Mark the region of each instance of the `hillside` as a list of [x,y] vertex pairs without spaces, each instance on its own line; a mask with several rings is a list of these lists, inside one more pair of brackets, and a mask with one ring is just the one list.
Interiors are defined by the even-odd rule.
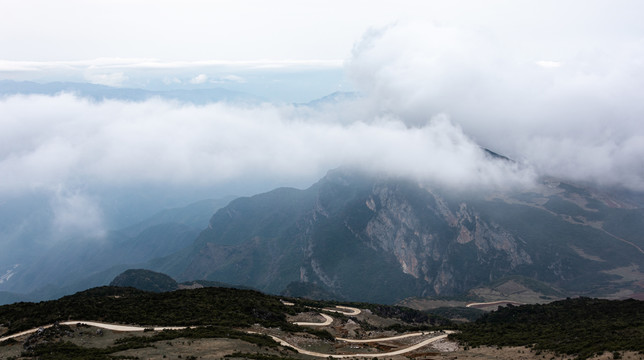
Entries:
[[465,293],[476,288],[494,287],[496,281],[513,276],[534,280],[549,293],[543,295],[550,299],[568,295],[625,296],[644,292],[644,273],[640,267],[644,262],[644,243],[640,235],[644,230],[644,210],[639,205],[601,191],[546,178],[541,186],[527,191],[503,191],[455,192],[431,185],[398,178],[371,175],[339,169],[334,171],[306,190],[283,188],[232,202],[213,216],[207,229],[203,231],[191,246],[175,254],[151,263],[150,268],[169,274],[180,281],[199,278],[246,285],[271,293],[281,293],[293,282],[311,283],[336,297],[352,300],[391,303],[412,296],[451,296]]
[[[153,347],[156,342],[167,342],[174,339],[194,339],[211,338],[240,339],[247,343],[260,345],[262,349],[297,352],[279,346],[270,338],[262,334],[278,336],[300,342],[315,341],[325,343],[337,336],[350,334],[357,336],[380,333],[389,335],[409,329],[435,329],[439,326],[450,326],[448,320],[424,314],[415,310],[383,305],[358,304],[366,308],[365,314],[348,317],[351,310],[342,309],[334,310],[335,304],[331,303],[279,298],[250,290],[222,288],[206,288],[159,293],[145,292],[131,288],[111,287],[99,287],[56,300],[37,303],[22,303],[0,306],[0,338],[49,324],[57,324],[52,327],[32,332],[33,335],[18,336],[25,351],[23,356],[44,358],[106,358],[110,354],[138,348]],[[81,320],[92,323],[126,324],[126,328],[117,331],[136,332],[136,326],[142,326],[140,330],[161,326],[192,326],[197,328],[160,331],[151,337],[115,338],[107,348],[99,349],[82,345],[75,341],[74,335],[85,326],[76,324]],[[335,325],[319,330],[314,326],[304,326],[306,321],[318,322],[319,312],[331,314]],[[11,338],[0,344],[0,354],[17,350],[17,342]],[[102,330],[94,332],[89,339],[104,336]],[[110,335],[113,330],[104,330]]]
[[644,356],[644,302],[632,299],[621,301],[614,301],[584,298],[578,298],[554,302],[546,305],[537,305],[509,306],[487,314],[473,323],[459,326],[460,333],[451,336],[472,346],[490,345],[503,346],[523,346],[530,347],[537,351],[549,350],[559,354],[576,355],[582,359],[607,351],[633,350]]
[[164,292],[176,290],[179,288],[178,283],[173,279],[167,275],[143,269],[131,269],[119,274],[108,286],[121,287],[132,287],[140,290],[152,292]]
[[[12,265],[8,270],[0,269],[0,277],[2,271],[6,271],[10,278],[0,282],[0,304],[22,301],[47,300],[70,294],[96,286],[107,285],[114,277],[127,269],[139,267],[151,259],[169,255],[190,245],[202,230],[207,227],[209,219],[215,211],[229,202],[229,197],[216,200],[203,200],[183,207],[167,209],[156,213],[144,220],[117,230],[109,231],[101,241],[80,239],[60,242],[49,248],[32,250],[26,260],[20,260],[20,264]],[[45,229],[34,229],[29,234],[29,239],[46,238]],[[36,213],[43,218],[47,218],[46,214]],[[0,211],[1,216],[9,212]],[[25,238],[25,242],[32,241]]]
[[473,323],[456,325],[443,318],[402,307],[365,303],[343,303],[271,296],[256,291],[222,288],[206,288],[159,293],[146,292],[130,288],[102,287],[92,289],[56,300],[38,303],[22,303],[0,306],[0,358],[14,357],[46,359],[106,359],[123,357],[136,358],[192,358],[205,357],[247,359],[302,359],[334,357],[354,358],[383,357],[397,360],[434,358],[483,359],[532,359],[556,356],[567,359],[584,358],[606,351],[613,352],[614,356],[633,359],[644,353],[644,302],[635,300],[615,301],[582,298],[565,300],[545,305],[510,306],[488,314]]

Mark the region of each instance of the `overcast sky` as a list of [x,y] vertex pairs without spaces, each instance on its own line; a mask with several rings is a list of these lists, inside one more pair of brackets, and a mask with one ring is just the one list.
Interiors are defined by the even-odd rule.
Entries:
[[[269,89],[279,89],[281,75],[297,73],[306,79],[318,70],[344,74],[328,82],[304,81],[307,87],[319,88],[319,94],[350,88],[358,90],[363,97],[328,102],[315,108],[296,107],[283,102],[253,106],[229,104],[196,106],[158,100],[136,103],[114,101],[94,102],[69,95],[0,98],[0,195],[39,189],[50,193],[63,225],[87,229],[101,222],[101,210],[91,186],[137,186],[142,184],[194,186],[215,186],[251,178],[300,186],[313,182],[327,170],[342,165],[358,165],[461,186],[524,186],[542,174],[644,191],[644,21],[644,1],[113,1],[0,1],[0,79],[29,80],[80,80],[116,86],[148,86],[154,80],[169,87],[241,86],[263,76]],[[516,164],[486,160],[479,145],[512,157]],[[89,219],[86,226],[73,223]]]
[[569,47],[566,42],[572,39],[589,45],[596,37],[631,36],[637,39],[642,29],[640,1],[448,1],[390,1],[366,0],[344,1],[330,0],[318,1],[278,0],[269,2],[258,0],[220,1],[202,0],[168,1],[134,0],[64,0],[55,2],[44,0],[3,0],[0,27],[0,60],[48,61],[89,60],[99,58],[151,58],[169,61],[187,61],[220,60],[237,61],[260,60],[342,60],[347,58],[355,41],[370,27],[379,27],[398,21],[431,21],[448,25],[476,28],[496,36],[503,33],[503,40],[514,39],[508,46],[522,46],[526,50],[543,51],[542,43],[531,44],[535,37],[545,37],[550,43],[550,57]]
[[[167,61],[214,60],[240,61],[257,60],[341,60],[348,57],[354,42],[370,27],[378,27],[397,21],[419,19],[465,23],[475,25],[491,21],[514,22],[510,17],[525,16],[514,12],[530,12],[524,5],[507,5],[508,2],[452,1],[311,1],[281,0],[268,2],[259,0],[221,1],[176,1],[68,0],[53,2],[44,0],[4,1],[0,30],[2,34],[0,45],[0,58],[7,60],[53,61],[88,60],[99,58],[153,58]],[[503,8],[494,9],[501,3]]]

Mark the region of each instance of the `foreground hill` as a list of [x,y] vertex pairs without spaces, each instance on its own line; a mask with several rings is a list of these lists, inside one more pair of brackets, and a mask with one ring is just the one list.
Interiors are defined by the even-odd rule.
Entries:
[[[316,341],[327,342],[334,339],[333,331],[336,335],[349,334],[363,336],[374,333],[394,334],[407,329],[435,329],[439,326],[450,326],[451,321],[410,309],[386,305],[360,304],[367,314],[353,317],[362,311],[354,308],[343,308],[334,311],[334,304],[307,300],[285,299],[260,293],[256,291],[213,287],[160,293],[146,292],[131,288],[113,287],[99,287],[56,300],[37,303],[22,303],[0,306],[0,338],[8,340],[0,343],[0,355],[4,356],[3,351],[16,353],[19,342],[24,349],[23,356],[42,358],[108,358],[109,354],[148,346],[155,347],[154,343],[178,338],[191,339],[212,338],[239,339],[262,347],[277,348],[277,343],[263,334],[285,337],[297,334],[299,341]],[[156,327],[188,327],[192,328],[165,330],[151,337],[115,339],[110,347],[99,349],[94,347],[86,348],[87,342],[75,343],[75,329],[69,327],[83,328],[79,321],[96,327],[103,323],[109,331],[129,332]],[[315,329],[322,310],[338,320],[326,315],[336,326],[329,326],[322,330]],[[102,330],[87,334],[91,338],[104,335]],[[52,327],[37,329],[48,324],[56,324]],[[28,335],[19,333],[33,329]],[[309,320],[313,325],[304,327],[299,325],[306,325]]]
[[615,301],[582,298],[565,300],[545,305],[528,305],[504,308],[486,315],[473,323],[457,325],[445,319],[403,307],[363,303],[348,303],[326,302],[269,296],[256,291],[222,288],[206,288],[159,293],[146,292],[130,288],[103,287],[92,289],[56,300],[38,303],[22,303],[0,306],[0,358],[77,359],[150,358],[190,358],[205,357],[247,359],[303,359],[335,357],[355,358],[378,357],[393,359],[421,359],[440,357],[471,359],[532,359],[557,357],[567,359],[587,357],[610,350],[615,357],[636,358],[644,354],[644,302],[635,300]]
[[164,292],[176,290],[179,288],[179,284],[173,279],[167,275],[143,269],[129,269],[115,277],[109,285],[109,286],[120,287],[130,287],[146,291],[155,292]]
[[404,179],[369,175],[343,170],[335,170],[306,190],[283,188],[248,198],[237,199],[213,215],[209,226],[189,248],[151,264],[151,268],[167,273],[177,280],[205,279],[245,285],[272,293],[280,293],[294,282],[315,284],[318,288],[344,299],[390,303],[407,297],[460,294],[510,276],[521,276],[546,284],[551,293],[600,296],[625,295],[643,292],[644,271],[640,267],[644,262],[644,211],[640,204],[627,201],[622,197],[549,179],[536,188],[521,192],[456,192]]
[[613,301],[597,299],[578,298],[555,302],[545,305],[525,305],[517,307],[511,306],[486,314],[473,323],[460,326],[461,332],[452,336],[473,346],[487,345],[508,346],[525,346],[540,350],[550,350],[560,354],[577,355],[581,359],[608,351],[632,350],[644,355],[644,302],[636,300]]

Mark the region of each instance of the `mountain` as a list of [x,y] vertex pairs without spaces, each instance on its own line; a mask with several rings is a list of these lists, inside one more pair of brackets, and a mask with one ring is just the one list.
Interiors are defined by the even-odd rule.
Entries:
[[18,82],[9,80],[1,80],[0,85],[0,96],[23,94],[55,95],[63,92],[68,93],[73,93],[81,97],[85,97],[100,101],[107,99],[134,101],[144,101],[156,97],[169,100],[173,100],[196,104],[205,104],[215,102],[227,102],[260,103],[265,99],[249,94],[220,88],[202,89],[188,89],[157,91],[132,88],[120,88],[88,83],[66,82],[39,83],[27,81]]
[[317,99],[315,99],[304,104],[299,104],[302,105],[312,107],[318,107],[332,104],[336,104],[339,102],[346,102],[355,100],[360,98],[360,94],[353,92],[347,92],[337,91],[330,94]]
[[289,297],[302,298],[306,299],[319,300],[337,300],[340,298],[337,294],[329,292],[329,291],[322,287],[310,282],[292,282],[282,291],[281,295]]
[[166,256],[190,245],[202,230],[208,226],[208,220],[217,209],[227,204],[231,198],[224,198],[215,200],[203,200],[183,207],[164,210],[157,213],[145,220],[133,225],[117,230],[109,231],[104,238],[99,240],[83,239],[73,239],[62,241],[46,251],[37,252],[33,250],[30,262],[23,262],[4,269],[0,269],[0,291],[6,292],[0,299],[0,304],[21,300],[44,300],[58,297],[96,286],[106,285],[119,273],[155,258]]
[[454,191],[400,178],[371,175],[339,169],[330,172],[317,183],[305,190],[283,188],[251,197],[237,199],[214,214],[208,228],[202,232],[191,246],[175,254],[151,262],[150,268],[167,273],[179,280],[205,279],[245,285],[272,293],[280,293],[292,282],[310,283],[348,300],[390,303],[411,296],[444,296],[460,294],[510,276],[519,276],[540,282],[562,294],[574,294],[622,297],[644,292],[644,250],[644,210],[640,203],[624,201],[609,193],[552,179],[544,179],[541,185],[528,191]]
[[458,324],[436,315],[398,306],[363,303],[342,303],[270,296],[256,291],[225,288],[205,288],[157,293],[122,287],[98,287],[51,301],[0,306],[0,359],[36,359],[197,358],[278,359],[294,360],[314,356],[319,358],[340,357],[355,359],[376,357],[421,359],[434,358],[471,359],[543,359],[563,357],[567,359],[608,358],[640,359],[644,349],[644,302],[635,300],[605,300],[585,298],[568,299],[543,305],[509,306],[487,314],[480,314],[474,322]]
[[167,275],[143,269],[130,269],[118,275],[108,286],[123,287],[132,287],[140,290],[152,292],[164,292],[176,290],[179,288],[178,283],[173,279]]

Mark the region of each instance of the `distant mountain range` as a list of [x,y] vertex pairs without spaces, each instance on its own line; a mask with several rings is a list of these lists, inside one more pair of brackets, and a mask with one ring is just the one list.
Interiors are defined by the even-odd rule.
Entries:
[[142,101],[155,98],[198,104],[203,104],[215,102],[228,102],[259,103],[267,100],[247,93],[218,88],[202,89],[187,89],[158,91],[130,88],[120,88],[88,83],[64,82],[39,83],[27,81],[0,80],[0,96],[23,94],[55,95],[61,93],[71,93],[98,101],[108,99],[135,101]]

